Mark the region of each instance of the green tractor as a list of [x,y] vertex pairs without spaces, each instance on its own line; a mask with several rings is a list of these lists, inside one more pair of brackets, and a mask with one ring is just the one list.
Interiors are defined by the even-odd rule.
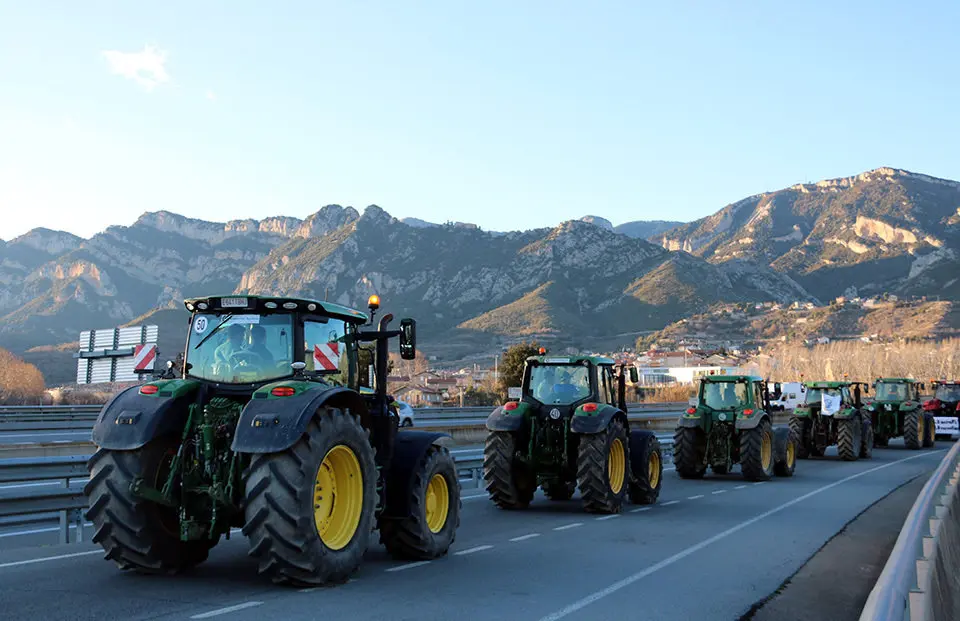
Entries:
[[[523,509],[528,507],[539,485],[550,500],[570,500],[578,486],[585,511],[598,513],[619,513],[627,496],[634,504],[651,504],[657,501],[662,483],[662,459],[659,441],[651,431],[631,430],[626,413],[624,365],[615,365],[612,359],[594,356],[553,356],[539,355],[526,359],[519,401],[510,401],[495,409],[486,422],[488,433],[484,453],[484,478],[490,499],[501,509]],[[637,370],[631,367],[631,378]]]
[[[386,549],[396,558],[426,560],[446,554],[455,537],[461,508],[459,481],[446,434],[399,430],[397,416],[390,410],[386,387],[389,340],[398,336],[402,359],[416,356],[416,322],[402,319],[399,330],[387,329],[393,315],[385,314],[373,328],[379,297],[370,296],[370,315],[334,304],[304,299],[248,296],[212,297],[185,300],[191,318],[179,378],[155,380],[120,392],[103,408],[92,434],[97,450],[88,463],[90,479],[85,488],[96,541],[120,568],[145,573],[174,573],[205,561],[211,548],[240,526],[262,574],[281,584],[314,585],[343,581],[359,567],[375,526]],[[362,352],[373,364],[359,364]]]
[[859,382],[837,381],[804,382],[806,393],[804,404],[795,408],[790,420],[790,427],[798,441],[798,458],[805,459],[810,456],[823,456],[828,446],[836,445],[839,457],[845,461],[854,461],[860,458],[871,458],[874,439],[873,423],[870,416],[863,406],[861,386],[867,386]]
[[734,464],[739,463],[743,477],[750,481],[766,481],[774,475],[788,477],[794,474],[798,441],[787,426],[773,427],[767,383],[758,377],[739,375],[714,375],[701,378],[696,405],[691,407],[679,418],[674,437],[674,463],[679,477],[687,479],[703,478],[708,465],[716,475],[730,473]]
[[932,413],[923,409],[920,391],[924,389],[924,384],[908,378],[878,378],[874,384],[874,397],[867,402],[866,409],[870,414],[875,436],[874,440],[875,446],[887,446],[890,438],[902,436],[907,449],[916,450],[935,446],[935,423]]

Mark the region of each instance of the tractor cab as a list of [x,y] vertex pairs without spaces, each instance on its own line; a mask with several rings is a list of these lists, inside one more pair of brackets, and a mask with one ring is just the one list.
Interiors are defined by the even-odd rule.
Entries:
[[767,383],[758,377],[746,376],[717,376],[704,376],[700,384],[696,406],[690,408],[687,413],[688,417],[694,415],[700,416],[702,412],[711,414],[711,422],[733,421],[738,417],[748,417],[766,412],[769,408],[769,398],[767,390]]
[[868,385],[859,382],[841,381],[816,381],[804,383],[805,391],[804,403],[795,409],[795,414],[799,416],[810,415],[833,415],[839,411],[852,408],[857,409],[862,407],[864,394]]
[[873,386],[875,394],[870,403],[875,407],[890,411],[902,405],[910,406],[919,404],[921,400],[920,391],[924,388],[923,384],[909,378],[878,378]]
[[946,439],[960,433],[960,381],[941,381],[933,380],[930,384],[934,391],[934,397],[923,404],[923,409],[933,415],[937,437]]
[[866,404],[865,408],[870,414],[875,432],[877,446],[886,446],[890,438],[903,437],[905,445],[908,449],[915,450],[934,446],[935,439],[933,414],[921,407],[921,392],[924,388],[924,384],[909,378],[878,378],[873,385],[875,395]]
[[[528,358],[525,362],[521,402],[541,410],[543,415],[566,419],[579,407],[588,403],[608,405],[625,411],[624,368],[615,366],[613,359],[597,356],[549,356],[541,355]],[[631,367],[632,375],[637,371]],[[554,410],[559,414],[553,415]]]

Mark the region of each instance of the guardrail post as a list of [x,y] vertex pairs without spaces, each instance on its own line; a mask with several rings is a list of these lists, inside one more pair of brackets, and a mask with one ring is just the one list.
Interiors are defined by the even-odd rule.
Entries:
[[[70,522],[68,518],[68,510],[63,510],[59,512],[59,543],[64,544],[69,543],[70,540],[69,533]],[[69,478],[64,478],[61,483],[61,488],[69,488]]]
[[76,525],[75,542],[78,543],[83,543],[84,512],[82,509],[75,509],[74,512],[75,521]]

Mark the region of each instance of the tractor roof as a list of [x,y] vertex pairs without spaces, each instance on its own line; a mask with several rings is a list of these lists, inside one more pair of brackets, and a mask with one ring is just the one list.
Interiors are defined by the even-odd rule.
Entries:
[[901,378],[892,377],[888,378],[877,378],[876,382],[883,383],[906,383],[911,384],[916,383],[916,380],[909,378]]
[[960,380],[934,380],[930,383],[935,386],[955,386],[960,385]]
[[559,355],[539,355],[526,358],[527,362],[535,362],[538,364],[557,364],[562,365],[566,364],[575,365],[583,364],[585,361],[595,365],[612,365],[616,362],[610,358],[602,356],[578,355],[571,355],[567,356]]
[[708,375],[700,377],[702,380],[710,382],[718,382],[723,383],[743,381],[750,382],[760,382],[764,380],[759,376],[741,375]]
[[830,388],[839,388],[848,387],[856,383],[851,381],[846,380],[844,381],[814,381],[804,382],[804,386],[807,388],[821,389]]
[[[184,305],[188,311],[201,310],[240,312],[276,312],[280,313],[300,311],[315,312],[355,322],[365,322],[369,319],[366,313],[337,304],[301,298],[248,295],[236,294],[238,295],[216,295],[184,299]],[[295,308],[284,308],[284,304],[295,304]],[[208,305],[208,309],[198,308],[201,303]],[[236,300],[235,305],[228,302],[225,305],[224,300]]]

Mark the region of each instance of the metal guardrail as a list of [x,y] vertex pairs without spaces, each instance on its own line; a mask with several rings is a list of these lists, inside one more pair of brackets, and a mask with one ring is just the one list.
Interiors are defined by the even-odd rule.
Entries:
[[956,494],[960,475],[960,443],[956,443],[941,462],[921,491],[906,519],[888,560],[861,613],[860,621],[923,621],[932,618],[929,614],[931,606],[931,584],[935,561],[942,552],[939,548],[939,534],[945,518],[956,520],[960,517],[948,513]]

